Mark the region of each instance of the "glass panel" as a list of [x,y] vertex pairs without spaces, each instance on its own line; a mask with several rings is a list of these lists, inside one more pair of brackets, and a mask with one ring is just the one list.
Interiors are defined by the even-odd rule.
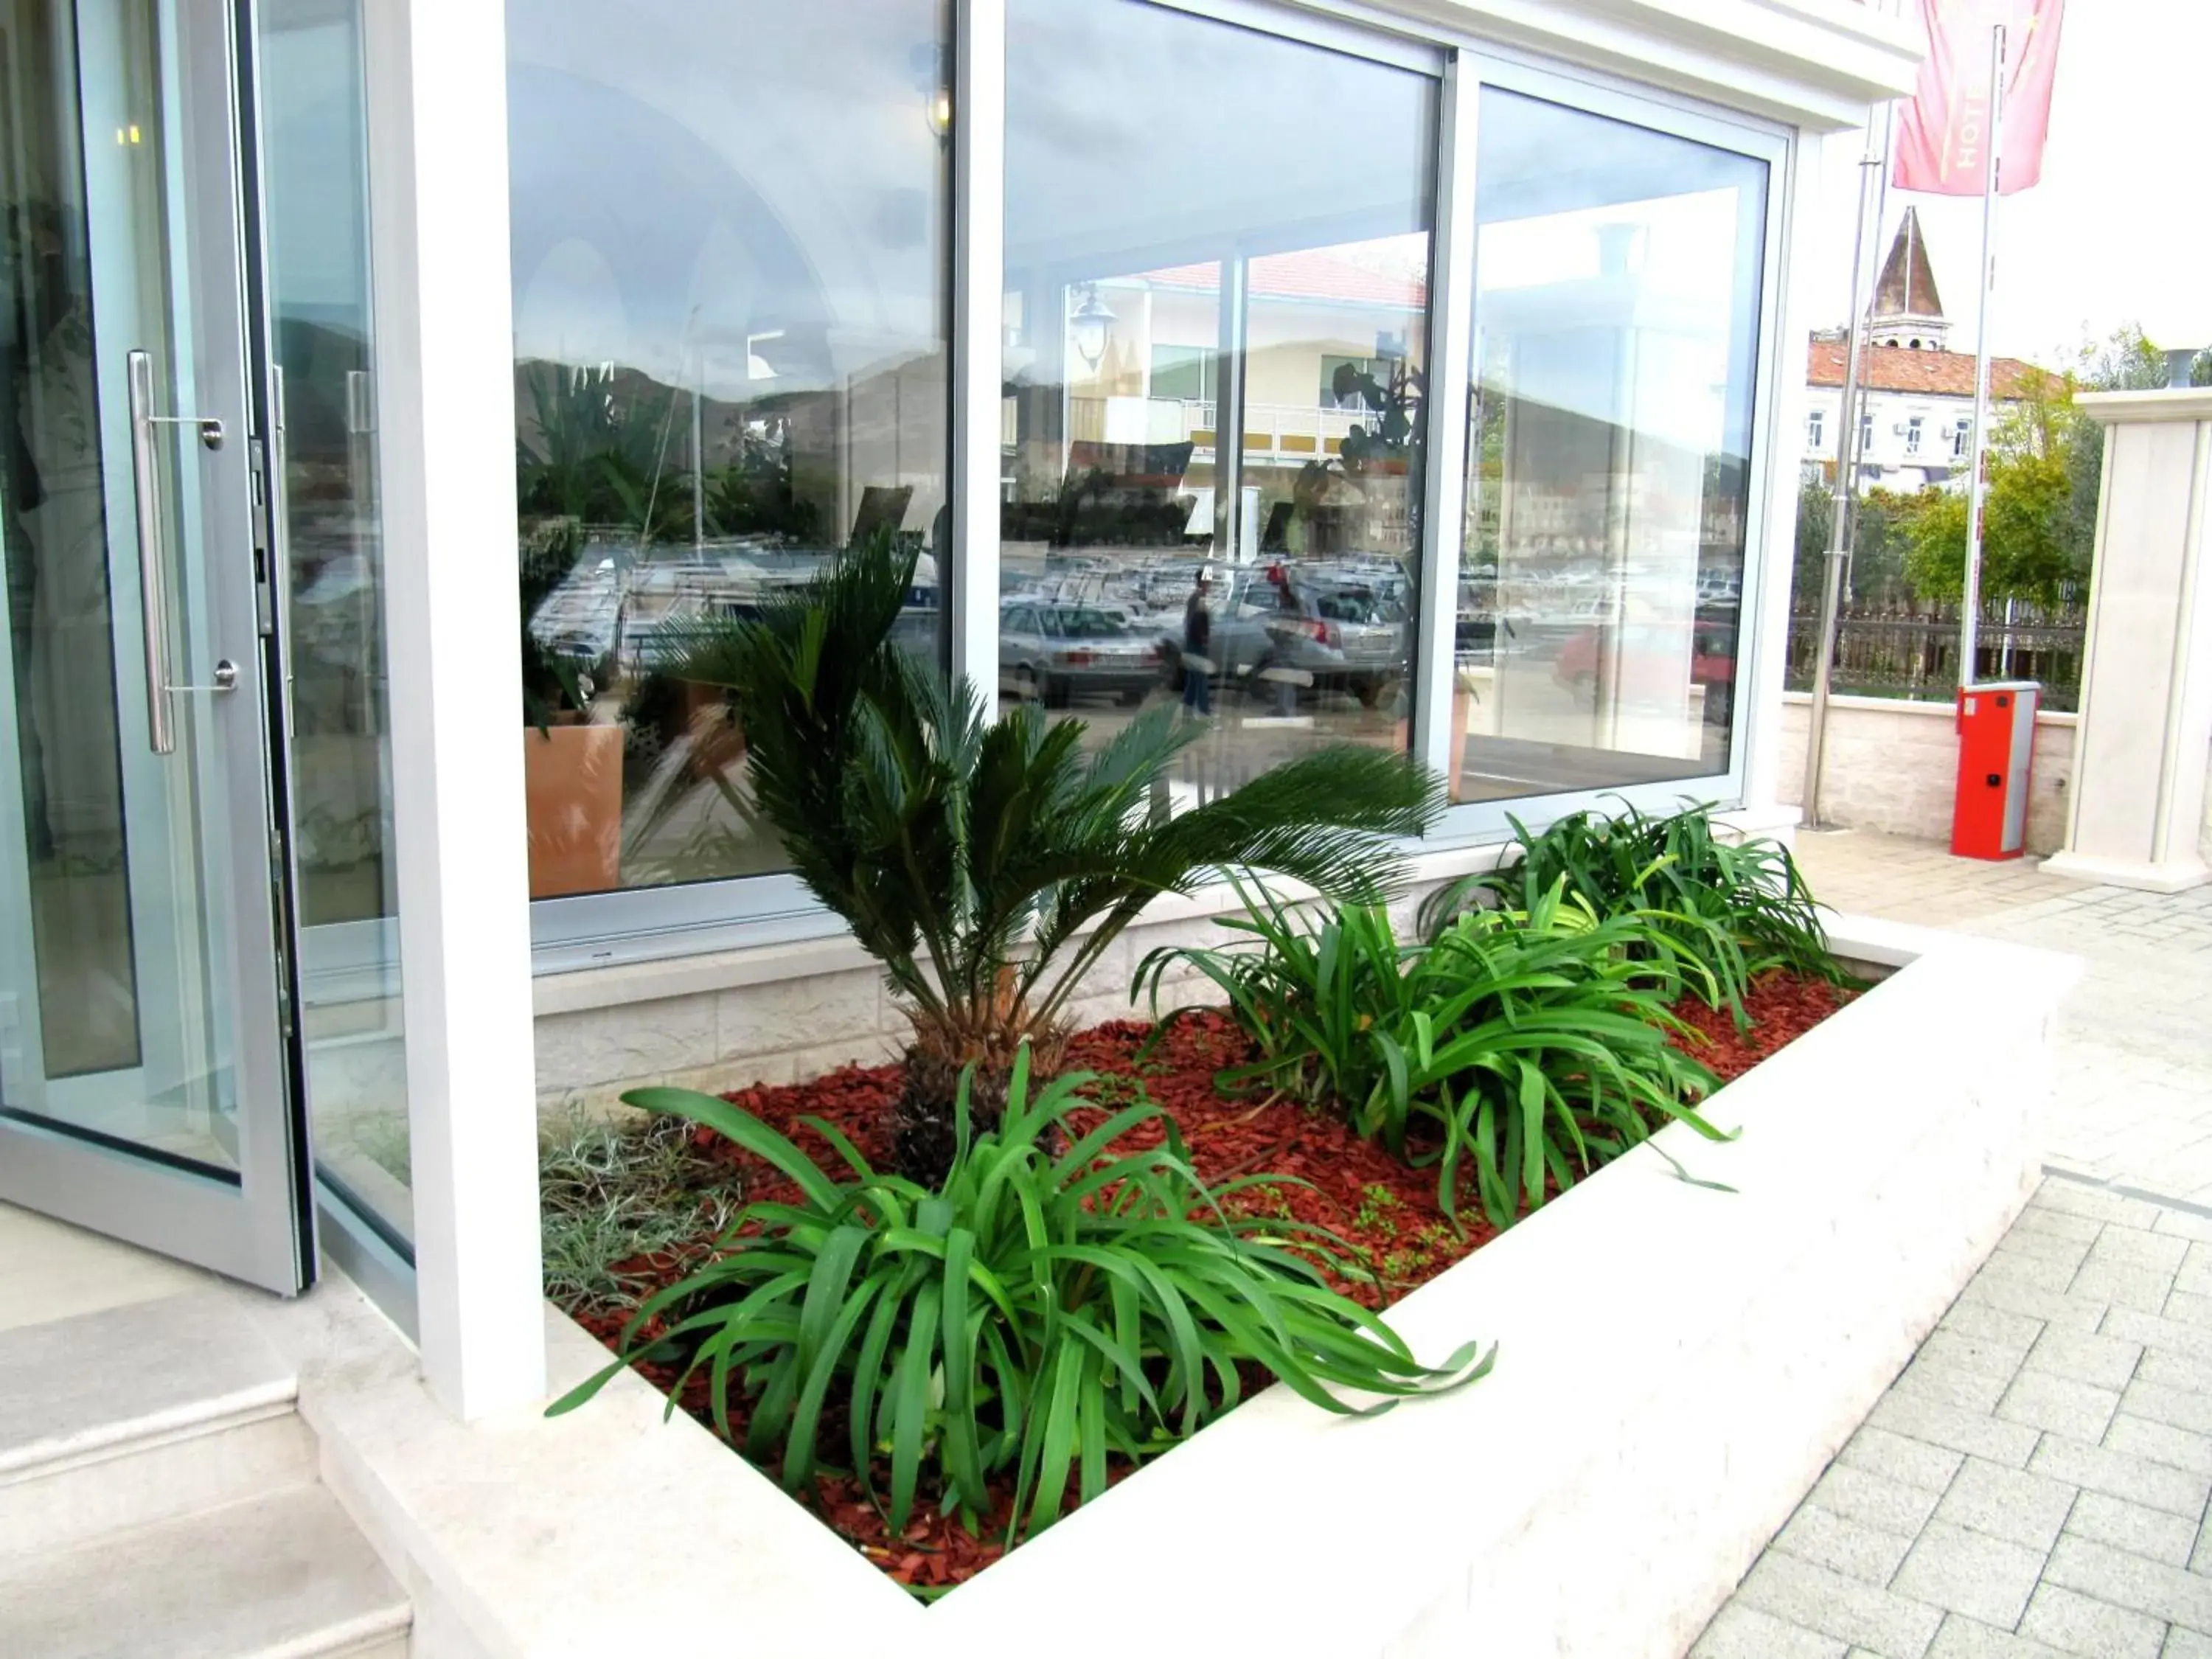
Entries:
[[106,495],[92,322],[92,274],[70,9],[16,1],[5,8],[5,105],[13,114],[0,155],[0,200],[7,203],[4,309],[0,309],[0,490],[5,493],[6,597],[14,707],[13,738],[22,801],[20,829],[29,867],[29,915],[46,1073],[53,1079],[114,1071],[139,1063],[140,1032],[116,690],[114,619],[105,520]]
[[[102,1],[0,0],[0,106],[10,115],[0,155],[6,243],[0,305],[0,537],[6,552],[7,671],[0,678],[0,1105],[7,1113],[235,1178],[240,1149],[231,987],[235,983],[228,733],[216,696],[181,688],[167,695],[174,749],[155,754],[149,740],[145,668],[148,611],[141,592],[128,359],[146,353],[149,416],[196,409],[202,396],[191,356],[195,259],[205,259],[210,293],[232,295],[228,247],[196,247],[185,210],[182,96],[160,48],[175,25],[165,9]],[[222,651],[238,656],[252,604],[230,567],[210,563],[204,518],[243,507],[185,427],[147,427],[166,608],[151,620],[166,635],[172,684],[207,688]]]
[[1485,88],[1480,111],[1474,418],[1467,525],[1458,605],[1453,789],[1459,800],[1483,800],[1717,775],[1729,769],[1745,551],[1753,398],[1768,169],[1761,161],[1510,93]]
[[707,9],[675,0],[513,0],[507,8],[519,475],[532,893],[539,897],[763,873],[787,862],[750,802],[744,737],[720,695],[662,672],[698,617],[743,609],[816,571],[838,548],[872,534],[891,533],[921,554],[904,637],[933,662],[944,659],[939,556],[948,542],[949,389],[948,4],[945,0],[850,0],[817,7],[750,0]]
[[[1100,741],[1137,705],[1176,698],[1209,729],[1182,758],[1172,794],[1188,804],[1326,739],[1404,747],[1414,627],[1437,86],[1427,76],[1132,0],[1013,0],[1009,8],[1006,222],[1007,410],[1002,584],[1058,629],[1001,629],[1001,698],[1079,706]],[[1357,111],[1315,143],[1312,110]],[[1224,459],[1242,450],[1231,489],[1222,483]]]
[[263,0],[259,9],[270,285],[284,428],[282,506],[290,574],[289,641],[295,726],[290,745],[307,1088],[319,1176],[403,1238],[411,1236],[412,1218],[392,830],[391,748],[383,563],[377,500],[365,137],[359,0]]

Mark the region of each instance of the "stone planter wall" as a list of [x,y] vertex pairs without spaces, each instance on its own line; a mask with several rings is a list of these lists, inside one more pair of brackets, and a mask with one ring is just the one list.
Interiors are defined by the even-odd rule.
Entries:
[[[876,1065],[897,1056],[908,1030],[878,967],[848,939],[841,938],[540,977],[535,983],[537,1073],[541,1109],[605,1109],[628,1089],[656,1083],[720,1092],[751,1085],[803,1080],[848,1063]],[[1238,908],[1233,890],[1224,884],[1188,898],[1162,901],[1110,947],[1086,977],[1069,1012],[1079,1028],[1148,1012],[1129,1001],[1135,967],[1155,948],[1227,943],[1217,918]],[[1419,898],[1450,876],[1493,865],[1500,849],[1492,845],[1424,856],[1411,895],[1397,907],[1407,930]],[[1213,998],[1210,983],[1186,970],[1166,976],[1160,1006]]]
[[[914,1603],[751,1468],[628,1373],[585,1411],[550,1422],[526,1413],[471,1429],[436,1412],[390,1337],[355,1327],[395,1352],[380,1366],[360,1356],[302,1382],[301,1409],[322,1437],[325,1475],[411,1588],[422,1655],[580,1656],[735,1638],[744,1651],[962,1656],[1028,1650],[1046,1633],[1055,1655],[1124,1659],[1133,1639],[1162,1652],[1276,1654],[1291,1658],[1677,1659],[2008,1226],[2040,1174],[2030,1125],[2049,1086],[2049,1018],[2078,967],[2068,958],[1891,925],[1842,922],[1838,947],[1893,974],[1858,1002],[1717,1096],[1711,1114],[1741,1137],[1720,1146],[1672,1127],[1401,1303],[1391,1316],[1420,1353],[1439,1355],[1474,1335],[1499,1344],[1495,1374],[1464,1392],[1346,1423],[1273,1389],[929,1608]],[[563,1389],[603,1363],[603,1349],[549,1310],[552,1386]],[[1681,1181],[1672,1159],[1729,1193]]]

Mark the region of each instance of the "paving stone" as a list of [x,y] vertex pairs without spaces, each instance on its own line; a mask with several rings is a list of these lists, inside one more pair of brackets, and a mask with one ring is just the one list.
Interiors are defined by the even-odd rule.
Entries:
[[1939,1328],[2029,1349],[2046,1328],[2043,1319],[1960,1298],[1951,1306],[1940,1322]]
[[2212,1330],[2121,1305],[2110,1308],[2099,1328],[2103,1334],[2142,1343],[2147,1350],[2198,1362],[2197,1387],[2207,1386],[2208,1368],[2212,1368]]
[[2077,1497],[2077,1489],[2068,1484],[1975,1458],[1968,1458],[1935,1510],[1935,1518],[2040,1551],[2047,1551],[2055,1541]]
[[2212,1363],[2196,1356],[2147,1348],[2136,1370],[2136,1380],[2187,1392],[2203,1393],[2212,1390]]
[[2068,1328],[2091,1331],[2101,1329],[2110,1304],[2090,1297],[2074,1297],[2066,1293],[1978,1275],[1962,1293],[1962,1299],[1972,1304],[2034,1317]]
[[2212,1659],[2212,1637],[2176,1626],[2168,1634],[2161,1659]]
[[1762,1557],[1745,1579],[1737,1595],[1744,1603],[1789,1622],[1869,1649],[1887,1659],[1923,1659],[1942,1616],[1936,1608],[1787,1555],[1771,1553]]
[[2008,1631],[2001,1630],[1953,1613],[1946,1617],[1929,1652],[1928,1659],[2074,1659],[2062,1650]]
[[2212,1578],[2071,1535],[2062,1535],[2045,1566],[2045,1582],[2154,1618],[2200,1631],[2212,1631]]
[[[2192,1237],[2182,1265],[2176,1274],[2175,1291],[2201,1295],[2212,1294],[2212,1231],[2203,1237]],[[2212,1219],[2205,1223],[2208,1230],[2212,1230]]]
[[2076,1268],[2082,1267],[2090,1252],[2093,1239],[2066,1237],[2016,1227],[1997,1243],[1998,1251],[2027,1256]]
[[1996,1415],[2008,1421],[2024,1423],[2087,1443],[2100,1442],[2118,1407],[2119,1393],[2116,1389],[2102,1388],[2047,1372],[2024,1370],[2013,1382],[1996,1407]]
[[2202,1574],[2212,1575],[2212,1517],[2208,1517],[2199,1534],[2189,1563],[2191,1571]]
[[2212,1475],[2212,1437],[2123,1413],[2116,1415],[2103,1440],[2106,1447],[2204,1475]]
[[1923,1342],[1915,1359],[2008,1381],[2016,1374],[2032,1350],[2033,1342],[2018,1342],[1938,1328]]
[[1837,1462],[1905,1485],[1941,1493],[1948,1487],[1965,1460],[1962,1454],[1869,1425],[1862,1426],[1838,1455]]
[[2038,1431],[2027,1425],[1996,1419],[1933,1400],[1890,1394],[1877,1403],[1868,1420],[1874,1425],[1908,1437],[2015,1468],[2026,1468],[2038,1444]]
[[2147,1200],[2123,1196],[2101,1188],[2057,1178],[2045,1180],[2031,1200],[2031,1206],[2147,1229],[2154,1226],[2160,1207]]
[[1893,1395],[1908,1395],[1945,1404],[1983,1417],[1992,1413],[2004,1396],[2014,1374],[1966,1370],[1937,1358],[1931,1358],[1923,1353],[1911,1360],[1890,1386]]
[[2187,1241],[2173,1235],[2157,1231],[2154,1226],[2107,1225],[2094,1243],[2087,1258],[2092,1263],[2134,1266],[2170,1274],[2178,1271],[2187,1252]]
[[2085,1242],[2093,1242],[2106,1224],[2103,1220],[2050,1207],[2033,1200],[2017,1219],[2012,1233],[2029,1232],[2042,1236]]
[[1887,1585],[1914,1543],[1913,1535],[1893,1532],[1839,1515],[1809,1501],[1797,1510],[1771,1547],[1875,1586]]
[[2212,1389],[2200,1389],[2172,1387],[2137,1378],[2123,1393],[2120,1412],[2203,1434],[2212,1434]]
[[1737,1601],[1723,1607],[1692,1650],[1691,1659],[1847,1659],[1846,1643],[1801,1627]]
[[2070,1296],[2105,1300],[2117,1309],[2130,1309],[2154,1315],[2161,1313],[2174,1287],[2174,1271],[2092,1260],[2085,1263],[2066,1289]]
[[2103,1492],[2082,1492],[2076,1499],[2064,1522],[2064,1532],[2176,1566],[2188,1565],[2198,1529],[2191,1520]]
[[[1999,1253],[1990,1255],[1978,1273],[1976,1280],[2066,1293],[2087,1265],[2050,1261],[2018,1254]],[[2106,1263],[2103,1270],[2108,1273],[2118,1270],[2118,1263]]]
[[2212,1481],[2190,1472],[2100,1445],[2088,1445],[2055,1435],[2045,1435],[2027,1466],[2032,1471],[2090,1490],[2109,1493],[2166,1512],[2194,1519],[2203,1516],[2208,1492],[2212,1492]]
[[2111,1604],[2047,1582],[2038,1588],[2019,1626],[2021,1633],[2083,1659],[2159,1659],[2165,1632],[2163,1623],[2140,1613]]
[[2176,1287],[2172,1291],[2160,1311],[2167,1318],[2205,1328],[2212,1328],[2212,1295],[2192,1291],[2180,1285],[2177,1280]]
[[1841,1463],[1830,1466],[1806,1500],[1834,1514],[1910,1538],[1917,1534],[1936,1509],[1941,1494],[1924,1486],[1909,1485]]
[[2016,1626],[2039,1581],[2045,1552],[1937,1519],[1926,1526],[1890,1584],[1893,1592],[2008,1629]]
[[2107,1389],[2124,1389],[2132,1376],[2143,1351],[2139,1344],[2101,1334],[2046,1327],[2028,1352],[2025,1364],[2027,1370],[2042,1371]]

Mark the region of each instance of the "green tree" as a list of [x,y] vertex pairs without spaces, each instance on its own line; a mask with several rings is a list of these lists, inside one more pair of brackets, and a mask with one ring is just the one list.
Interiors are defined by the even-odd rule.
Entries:
[[2087,342],[2076,353],[2072,376],[2084,389],[2098,391],[2157,389],[2166,386],[2168,377],[2164,353],[2146,337],[2140,325],[2130,325],[2118,329],[2101,341]]
[[1818,607],[1821,599],[1826,556],[1832,538],[1834,496],[1826,482],[1808,480],[1800,491],[1793,578],[1793,610],[1809,611]]
[[[1991,453],[1984,517],[1981,588],[1985,596],[2051,603],[2087,574],[2087,560],[2077,549],[2074,489],[2068,454],[2063,449],[2046,453],[2027,449]],[[1955,602],[1962,594],[1969,508],[1965,494],[1930,489],[1921,496],[1907,526],[1906,573],[1914,592],[1923,597]]]

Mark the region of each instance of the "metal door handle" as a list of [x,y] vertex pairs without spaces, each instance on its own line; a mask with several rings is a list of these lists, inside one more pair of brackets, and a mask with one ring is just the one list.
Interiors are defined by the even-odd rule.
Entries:
[[227,692],[235,689],[239,671],[228,660],[216,665],[214,684],[203,687],[175,685],[170,681],[167,565],[164,550],[156,426],[178,424],[195,428],[204,447],[219,450],[225,436],[222,422],[213,417],[161,416],[153,413],[154,372],[151,354],[137,349],[127,354],[127,387],[131,432],[149,740],[153,753],[167,756],[175,750],[175,733],[170,697],[176,692]]
[[233,692],[237,690],[240,672],[235,663],[228,659],[218,660],[212,672],[212,684],[205,685],[186,685],[171,684],[166,688],[170,694],[204,694],[216,695]]

